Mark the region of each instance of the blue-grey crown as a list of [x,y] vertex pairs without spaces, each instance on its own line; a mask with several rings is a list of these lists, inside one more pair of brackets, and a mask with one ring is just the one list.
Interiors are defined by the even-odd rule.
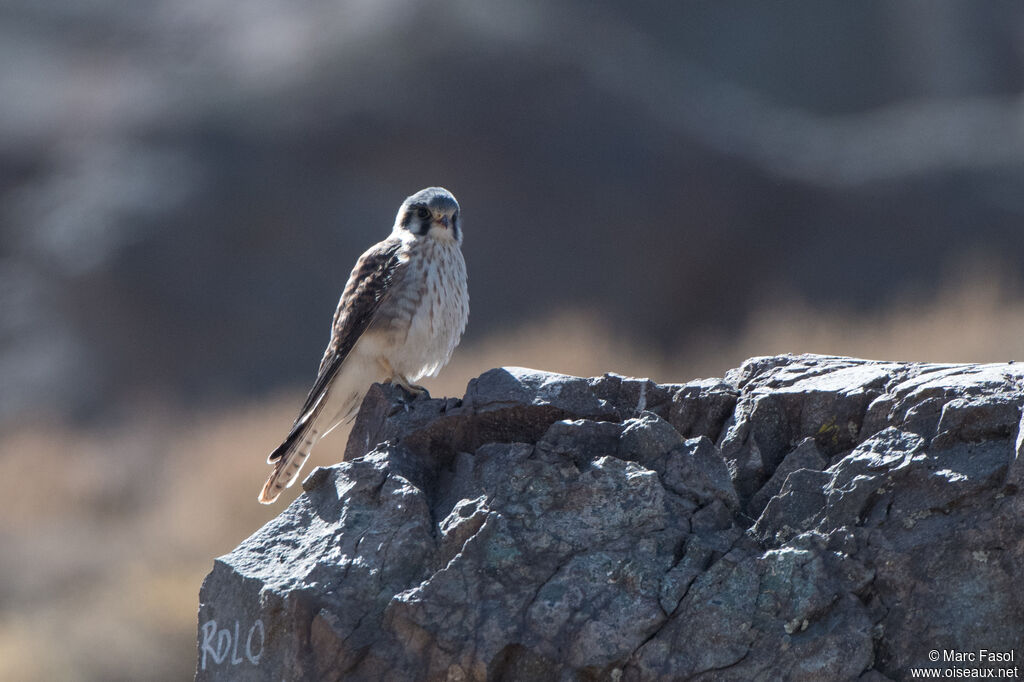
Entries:
[[404,205],[408,206],[416,204],[424,204],[432,209],[453,212],[459,210],[459,205],[454,196],[447,190],[441,187],[428,187],[417,192],[406,199]]

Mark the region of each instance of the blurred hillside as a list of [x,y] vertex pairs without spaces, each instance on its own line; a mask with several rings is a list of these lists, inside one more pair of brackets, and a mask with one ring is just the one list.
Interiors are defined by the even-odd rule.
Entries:
[[203,406],[247,400],[311,380],[338,294],[357,254],[387,233],[400,200],[428,183],[449,186],[463,203],[472,300],[468,347],[565,310],[581,311],[667,358],[694,357],[708,338],[730,336],[786,302],[866,314],[958,284],[969,262],[1002,274],[1016,291],[1015,265],[1024,255],[1024,6],[1010,2],[621,3],[453,2],[155,0],[90,2],[13,0],[0,6],[0,309],[0,422],[45,410],[97,417],[139,400]]

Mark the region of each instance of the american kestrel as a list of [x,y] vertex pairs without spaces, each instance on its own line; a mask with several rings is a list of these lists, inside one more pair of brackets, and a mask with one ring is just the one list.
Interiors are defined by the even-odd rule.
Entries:
[[469,310],[465,263],[461,250],[462,236],[460,206],[448,190],[431,186],[408,197],[399,208],[391,235],[362,254],[351,273],[334,316],[331,337],[314,384],[287,437],[267,458],[275,467],[259,495],[260,503],[271,504],[285,488],[291,486],[317,441],[356,413],[369,386],[375,382],[393,382],[415,395],[425,390],[413,383],[425,376],[434,376],[446,365],[466,326]]

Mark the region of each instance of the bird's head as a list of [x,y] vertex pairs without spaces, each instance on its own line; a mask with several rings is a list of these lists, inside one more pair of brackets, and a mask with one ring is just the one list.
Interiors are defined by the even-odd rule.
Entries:
[[454,241],[461,244],[462,237],[460,207],[454,196],[446,189],[439,187],[431,187],[422,190],[408,197],[403,203],[396,216],[395,231],[406,231],[418,238],[433,238],[443,241]]

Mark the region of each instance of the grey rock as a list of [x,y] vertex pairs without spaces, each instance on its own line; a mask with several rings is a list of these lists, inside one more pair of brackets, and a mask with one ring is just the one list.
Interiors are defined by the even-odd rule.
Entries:
[[619,451],[619,442],[623,429],[623,425],[615,422],[605,422],[582,419],[580,420],[562,420],[552,424],[537,444],[539,450],[569,457],[578,465],[606,456],[617,456]]
[[831,482],[832,478],[830,474],[809,469],[799,469],[788,475],[779,494],[771,498],[752,528],[753,534],[768,545],[781,543],[802,531],[813,526],[815,518],[821,513],[827,499],[823,488]]
[[410,400],[404,390],[391,384],[373,384],[367,392],[350,433],[343,460],[348,461],[358,458],[373,450],[378,443],[389,441],[396,442],[405,436],[424,429],[462,404],[460,400],[432,399],[426,394]]
[[660,472],[664,472],[670,451],[683,442],[683,438],[670,423],[652,413],[647,412],[624,422],[619,442],[618,456],[623,459],[636,462],[646,468]]
[[869,670],[858,678],[858,682],[892,682],[892,678],[886,676],[876,670]]
[[646,411],[653,413],[662,418],[667,418],[672,408],[676,394],[686,387],[676,384],[657,384],[649,379],[641,379],[625,377],[612,373],[589,380],[589,385],[595,396],[616,410],[618,420],[622,420]]
[[1021,409],[1019,402],[1012,396],[991,396],[984,397],[956,398],[945,403],[942,407],[932,444],[960,442],[978,442],[1005,439],[1012,436],[1020,419]]
[[723,427],[735,408],[739,393],[735,386],[718,379],[707,379],[688,383],[680,387],[673,395],[671,409],[667,418],[680,434],[687,438],[705,436],[716,442]]
[[717,499],[733,510],[739,508],[739,501],[726,464],[720,453],[706,436],[688,440],[674,447],[669,453],[664,472],[664,484],[667,489],[682,497],[692,499],[695,503],[703,505]]
[[755,517],[759,515],[772,497],[778,495],[789,474],[799,469],[824,470],[828,463],[820,453],[813,438],[809,437],[803,440],[794,450],[785,456],[768,481],[752,496],[748,506],[748,514]]
[[590,418],[618,418],[617,409],[592,391],[591,381],[581,378],[516,367],[508,367],[491,370],[470,381],[463,402],[463,408],[477,414],[504,410],[526,405],[560,410],[565,413]]
[[702,672],[727,669],[748,656],[752,628],[759,592],[759,576],[756,562],[745,552],[737,550],[714,563],[694,581],[684,599],[665,626],[651,639],[642,645],[629,663],[632,679],[684,679]]
[[1024,562],[1023,439],[1020,428],[1024,366],[928,365],[814,356],[754,358],[721,379],[669,385],[611,375],[588,379],[517,369],[492,370],[471,382],[463,399],[408,398],[397,388],[375,385],[364,400],[342,464],[315,469],[303,483],[305,494],[236,549],[216,561],[200,592],[196,680],[677,680],[866,680],[905,679],[911,667],[927,667],[929,650],[1024,652],[1024,600],[1019,589]]
[[755,358],[727,377],[737,382],[741,392],[735,411],[722,438],[721,448],[732,469],[740,497],[746,503],[772,475],[784,456],[806,437],[812,437],[823,455],[828,456],[850,448],[861,439],[862,424],[868,407],[884,390],[886,382],[898,369],[898,364],[819,356],[781,356],[773,358]]
[[[866,413],[864,423],[868,435],[889,426],[895,426],[916,433],[929,440],[936,435],[944,407],[947,403],[963,399],[979,399],[981,404],[988,402],[992,408],[1009,402],[1019,407],[1022,390],[1022,369],[1013,364],[954,365],[904,364],[892,373],[892,378],[885,392],[874,400]],[[1012,412],[1002,411],[999,415],[989,414],[984,429],[1005,430],[1007,421],[1012,421]],[[956,403],[953,408],[954,413],[962,403]],[[1015,431],[1015,424],[1010,424],[1009,431]],[[985,423],[987,419],[983,416],[979,426]],[[972,438],[969,430],[965,435]]]
[[345,461],[362,456],[380,442],[402,442],[407,449],[422,455],[429,455],[446,463],[456,452],[473,452],[481,445],[492,442],[537,442],[554,422],[566,419],[619,420],[616,408],[594,394],[587,379],[513,367],[494,369],[469,382],[463,400],[437,399],[421,396],[411,401],[401,388],[376,384],[370,389],[356,418],[345,452]]
[[698,535],[692,535],[688,541],[683,558],[669,570],[662,581],[661,590],[659,597],[662,608],[666,614],[671,615],[676,609],[680,601],[685,595],[694,579],[706,569],[715,553],[715,549],[707,543]]

